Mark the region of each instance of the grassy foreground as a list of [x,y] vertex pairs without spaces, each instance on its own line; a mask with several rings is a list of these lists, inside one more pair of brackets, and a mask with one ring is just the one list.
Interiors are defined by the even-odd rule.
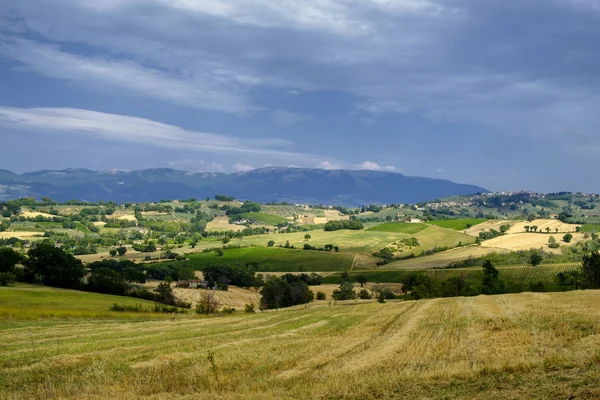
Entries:
[[454,398],[503,399],[600,398],[600,321],[600,291],[579,291],[567,293],[486,296],[407,302],[333,304],[249,315],[240,314],[217,318],[152,321],[24,321],[0,322],[0,398],[23,399],[75,398],[226,399],[289,399],[308,398],[331,399]]

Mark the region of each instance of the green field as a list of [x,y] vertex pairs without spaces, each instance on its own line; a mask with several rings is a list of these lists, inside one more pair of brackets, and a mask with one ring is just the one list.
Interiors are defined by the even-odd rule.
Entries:
[[[482,268],[438,269],[414,270],[382,270],[388,266],[383,266],[381,270],[353,271],[349,273],[349,277],[354,280],[359,275],[365,275],[369,282],[378,283],[401,283],[408,274],[416,272],[424,273],[431,277],[442,281],[452,277],[462,277],[472,284],[478,284],[481,280]],[[578,269],[580,264],[572,263],[567,264],[552,264],[540,265],[536,267],[526,266],[518,266],[496,267],[500,272],[499,278],[512,285],[519,284],[526,286],[532,283],[542,282],[546,285],[551,286],[556,286],[556,277],[558,273]],[[341,273],[328,275],[324,279],[323,283],[337,284],[341,283]]]
[[[0,287],[0,318],[17,319],[35,319],[45,317],[70,318],[140,318],[140,314],[124,312],[109,312],[109,306],[115,303],[132,306],[141,305],[145,309],[154,309],[154,302],[129,297],[108,295],[86,292],[19,283],[16,287]],[[148,318],[167,318],[165,314],[151,312],[141,314]]]
[[580,232],[587,233],[600,233],[600,224],[585,224],[580,227]]
[[566,293],[539,293],[378,303],[374,300],[332,303],[320,302],[285,311],[248,314],[238,312],[216,318],[193,319],[188,317],[164,320],[20,320],[0,319],[0,398],[16,400],[35,399],[215,399],[259,399],[263,400],[312,399],[396,399],[400,398],[433,399],[600,399],[600,307],[600,291],[577,291]]
[[459,219],[455,220],[439,220],[429,221],[426,223],[444,228],[458,230],[463,230],[467,229],[467,225],[474,226],[483,223],[487,221],[486,219]]
[[253,212],[249,213],[238,214],[238,215],[252,222],[256,223],[260,223],[268,225],[276,225],[280,223],[290,222],[290,220],[277,215],[260,212]]
[[428,226],[424,224],[418,223],[390,222],[388,222],[366,229],[366,231],[385,232],[391,232],[409,234],[414,234],[419,232],[427,228]]
[[246,262],[254,261],[259,263],[259,271],[265,272],[338,271],[351,270],[354,258],[352,254],[294,249],[261,247],[260,246],[224,250],[224,256],[217,256],[215,252],[194,254],[190,255],[186,263],[198,271],[208,264],[221,264],[225,263],[234,266],[244,266]]

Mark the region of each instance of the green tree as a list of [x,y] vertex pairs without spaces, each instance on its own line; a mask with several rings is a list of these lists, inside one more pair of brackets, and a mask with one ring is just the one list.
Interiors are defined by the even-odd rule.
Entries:
[[273,240],[269,240],[271,241],[268,241],[267,245],[268,247],[272,247],[276,244],[275,243]]
[[368,291],[369,290],[363,288],[359,291],[358,296],[361,299],[372,299],[372,293]]
[[311,235],[309,234],[305,234],[304,237],[304,238],[307,242],[310,238],[311,240]]
[[50,286],[66,288],[75,288],[79,286],[82,278],[85,274],[85,268],[81,262],[77,258],[52,244],[44,243],[38,243],[29,250],[28,256],[24,263],[25,268],[24,275],[28,281],[33,282],[36,275],[40,276],[43,284]]
[[538,266],[543,261],[543,257],[538,251],[534,252],[530,255],[529,263],[534,267]]
[[87,289],[94,292],[119,295],[123,295],[128,287],[124,277],[119,273],[112,269],[103,267],[95,270],[90,274],[86,288]]
[[174,305],[176,302],[175,296],[168,280],[164,282],[161,282],[155,290],[156,294],[157,294],[156,299],[158,302],[166,304]]
[[482,288],[481,292],[484,294],[498,294],[504,292],[504,282],[499,279],[499,272],[493,265],[490,260],[486,260],[483,265]]
[[573,238],[573,235],[570,233],[568,233],[563,236],[563,241],[566,243],[570,243]]
[[354,285],[351,282],[345,281],[340,284],[338,289],[334,290],[333,295],[332,293],[332,298],[336,300],[349,300],[356,299],[357,295],[354,289]]
[[360,284],[361,288],[367,283],[368,279],[364,274],[363,274],[356,276],[356,281]]
[[0,247],[0,273],[4,272],[5,273],[14,273],[16,264],[20,263],[22,259],[21,255],[16,251],[8,247]]
[[119,256],[124,256],[127,252],[127,248],[123,246],[119,246],[121,247],[117,247],[117,249],[116,249]]
[[584,284],[589,288],[596,289],[600,288],[600,254],[598,251],[594,251],[588,255],[584,255],[582,259],[582,272]]

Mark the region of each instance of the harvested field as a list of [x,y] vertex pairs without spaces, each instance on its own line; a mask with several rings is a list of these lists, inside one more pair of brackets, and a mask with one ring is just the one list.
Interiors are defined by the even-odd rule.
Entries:
[[480,232],[488,231],[492,229],[499,231],[502,225],[514,225],[519,221],[505,220],[490,220],[474,226],[466,230],[465,233],[474,237],[478,237]]
[[517,250],[527,250],[533,248],[542,248],[546,251],[560,253],[560,249],[550,249],[548,246],[548,240],[552,235],[562,246],[566,246],[574,244],[584,239],[584,235],[580,233],[573,233],[573,238],[570,244],[562,242],[562,234],[522,233],[516,234],[509,234],[497,237],[483,242],[483,246],[500,249]]
[[245,226],[232,224],[229,223],[229,217],[225,216],[220,217],[216,217],[206,225],[206,230],[209,231],[241,231],[246,228]]
[[567,224],[562,222],[558,220],[548,219],[538,219],[530,222],[524,221],[515,223],[507,233],[510,234],[522,233],[525,232],[525,226],[537,226],[539,231],[546,232],[546,228],[550,228],[550,233],[556,233],[556,229],[558,229],[558,233],[571,233],[576,232],[576,228],[582,225],[571,224]]
[[394,399],[409,396],[414,398],[515,399],[577,398],[591,399],[600,397],[600,362],[600,322],[600,291],[579,291],[566,293],[538,293],[400,302],[322,302],[289,310],[252,314],[237,313],[219,318],[123,321],[74,320],[2,321],[0,328],[2,356],[0,360],[0,398],[19,400],[36,398],[155,399]]
[[29,238],[33,237],[37,235],[43,235],[43,232],[35,231],[20,231],[16,232],[10,231],[6,231],[4,232],[0,232],[0,238],[3,239],[14,237],[16,237],[22,239]]
[[51,214],[41,212],[33,211],[22,211],[20,215],[26,218],[34,218],[38,216],[40,216],[46,218],[54,218],[55,216]]
[[382,267],[384,269],[423,269],[440,267],[444,267],[451,263],[469,258],[470,257],[477,258],[488,254],[492,252],[508,252],[508,250],[488,247],[486,241],[483,246],[470,246],[452,249],[447,251],[427,256],[411,259],[395,261]]

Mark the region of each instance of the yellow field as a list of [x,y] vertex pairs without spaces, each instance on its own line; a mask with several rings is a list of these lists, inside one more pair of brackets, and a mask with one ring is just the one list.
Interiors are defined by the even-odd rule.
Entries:
[[508,250],[487,247],[487,242],[484,242],[485,245],[479,246],[470,246],[452,249],[444,252],[434,254],[430,256],[422,257],[411,259],[396,261],[385,265],[379,268],[386,270],[391,269],[420,269],[440,267],[444,267],[451,263],[471,257],[475,258],[484,256],[492,252],[508,252]]
[[20,231],[14,232],[10,231],[6,231],[4,232],[0,232],[0,238],[3,239],[14,237],[16,237],[22,239],[30,238],[36,235],[43,235],[43,232],[25,231]]
[[567,246],[572,245],[580,241],[584,240],[584,235],[580,233],[573,233],[573,238],[570,244],[562,242],[562,238],[563,234],[527,233],[519,233],[515,234],[509,234],[491,239],[482,243],[487,247],[517,251],[515,250],[527,250],[533,248],[543,248],[544,251],[560,253],[560,249],[552,249],[548,247],[548,241],[551,235],[562,245]]
[[206,225],[206,230],[209,231],[241,231],[246,228],[245,226],[232,224],[229,223],[229,217],[224,216],[222,217],[216,217]]
[[41,212],[33,211],[22,211],[20,214],[20,216],[22,216],[26,218],[34,218],[38,216],[41,216],[45,218],[54,218],[55,216],[50,214]]
[[132,214],[123,214],[125,215],[121,215],[116,219],[131,221],[137,221],[137,218]]
[[464,231],[467,234],[478,238],[480,232],[487,231],[493,229],[499,231],[502,225],[513,225],[518,221],[496,220],[492,220],[479,224],[478,224]]
[[138,399],[382,399],[412,398],[519,399],[591,399],[600,397],[600,291],[579,291],[566,293],[487,296],[379,304],[375,302],[320,303],[289,310],[252,314],[238,313],[220,318],[124,321],[58,320],[1,322],[0,399]]
[[571,224],[567,224],[562,222],[558,220],[550,219],[538,219],[531,222],[523,221],[515,223],[507,233],[509,234],[520,233],[525,232],[525,226],[538,226],[538,231],[546,232],[546,227],[550,228],[550,233],[556,234],[556,230],[558,227],[559,233],[576,232],[576,228],[581,225]]

